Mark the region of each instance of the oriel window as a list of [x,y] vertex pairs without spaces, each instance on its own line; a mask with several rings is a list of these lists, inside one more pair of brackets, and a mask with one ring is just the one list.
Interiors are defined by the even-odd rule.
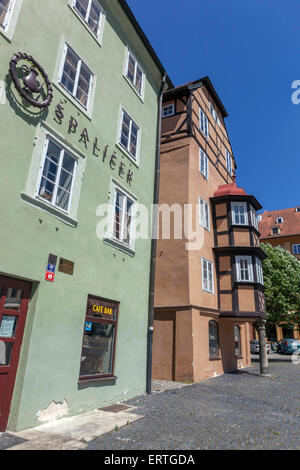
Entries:
[[49,137],[46,140],[41,170],[42,170],[39,180],[36,196],[44,200],[48,203],[68,213],[70,206],[72,194],[73,184],[77,163],[77,159],[54,140]]
[[248,223],[247,205],[248,204],[240,202],[242,203],[232,203],[232,223],[235,225],[247,225]]
[[74,7],[83,19],[95,36],[98,37],[101,24],[102,17],[104,13],[99,4],[98,0],[73,0],[73,5]]
[[117,328],[119,302],[114,301],[90,295],[88,297],[86,314],[84,326],[83,340],[80,367],[80,381],[88,380],[92,380],[104,378],[115,378],[114,373],[115,351]]
[[86,109],[88,109],[89,101],[91,90],[93,74],[87,66],[71,47],[66,44],[64,50],[60,76],[59,79],[60,84]]
[[240,282],[253,282],[253,271],[252,260],[251,256],[236,256],[236,257],[237,281]]

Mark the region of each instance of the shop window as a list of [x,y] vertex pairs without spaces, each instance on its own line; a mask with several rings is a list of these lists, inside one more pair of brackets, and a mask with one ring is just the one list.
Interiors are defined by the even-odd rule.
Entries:
[[73,184],[77,163],[77,159],[54,140],[47,136],[45,148],[45,153],[43,157],[42,170],[39,180],[36,197],[41,199],[55,207],[60,209],[69,214],[69,212],[72,196]]
[[104,378],[115,378],[114,373],[114,362],[119,303],[113,301],[100,298],[101,297],[88,296],[87,308],[84,326],[84,330],[79,381],[92,380]]
[[138,143],[139,135],[140,131],[137,125],[129,115],[122,108],[121,117],[121,127],[120,132],[119,143],[130,155],[136,162],[137,159]]
[[65,44],[61,68],[59,76],[59,82],[68,93],[73,96],[77,102],[86,109],[88,109],[91,92],[93,75],[88,67],[69,45]]
[[248,223],[247,204],[245,203],[239,202],[241,203],[232,203],[231,208],[232,206],[232,223],[235,225],[247,225]]
[[201,149],[199,149],[199,169],[203,176],[208,180],[208,158],[205,152]]
[[96,37],[99,37],[101,30],[103,27],[103,23],[104,13],[97,0],[73,0],[73,7]]
[[218,330],[218,326],[217,322],[213,321],[209,321],[209,358],[211,359],[218,358],[219,356],[219,341]]
[[201,108],[199,108],[199,127],[207,139],[209,138],[209,134],[208,121],[207,117]]
[[237,325],[235,325],[234,328],[234,342],[235,352],[235,356],[241,356],[242,352],[241,351],[241,336],[240,327]]
[[125,76],[141,98],[143,94],[144,82],[144,75],[145,75],[141,67],[133,55],[128,49],[127,51],[127,60],[126,71]]

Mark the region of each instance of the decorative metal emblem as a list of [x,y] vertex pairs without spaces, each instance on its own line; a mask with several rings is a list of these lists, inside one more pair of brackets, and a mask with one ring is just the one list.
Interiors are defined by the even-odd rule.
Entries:
[[[33,106],[39,108],[45,108],[49,105],[53,97],[53,90],[49,79],[45,71],[33,57],[24,53],[19,52],[13,56],[10,62],[10,73],[13,81],[19,94]],[[17,65],[22,60],[22,64],[18,68]],[[29,68],[26,62],[32,65]],[[41,94],[44,99],[40,101]],[[39,83],[42,78],[43,82]]]

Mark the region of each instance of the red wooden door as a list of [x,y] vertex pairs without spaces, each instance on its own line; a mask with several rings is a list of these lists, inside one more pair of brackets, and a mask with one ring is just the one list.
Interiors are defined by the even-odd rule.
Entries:
[[14,387],[23,335],[31,290],[31,284],[27,282],[11,278],[0,276],[0,432],[6,429]]

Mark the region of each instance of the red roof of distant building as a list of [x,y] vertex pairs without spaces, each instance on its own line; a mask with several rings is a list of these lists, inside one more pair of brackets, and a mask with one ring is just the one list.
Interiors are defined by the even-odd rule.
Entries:
[[[287,236],[292,235],[296,235],[300,234],[300,205],[298,213],[295,208],[291,208],[273,211],[264,211],[261,221],[259,223],[259,231],[261,235],[261,238],[267,238]],[[276,234],[272,234],[272,227],[280,227],[280,232]],[[278,223],[277,219],[281,217],[284,222]]]

